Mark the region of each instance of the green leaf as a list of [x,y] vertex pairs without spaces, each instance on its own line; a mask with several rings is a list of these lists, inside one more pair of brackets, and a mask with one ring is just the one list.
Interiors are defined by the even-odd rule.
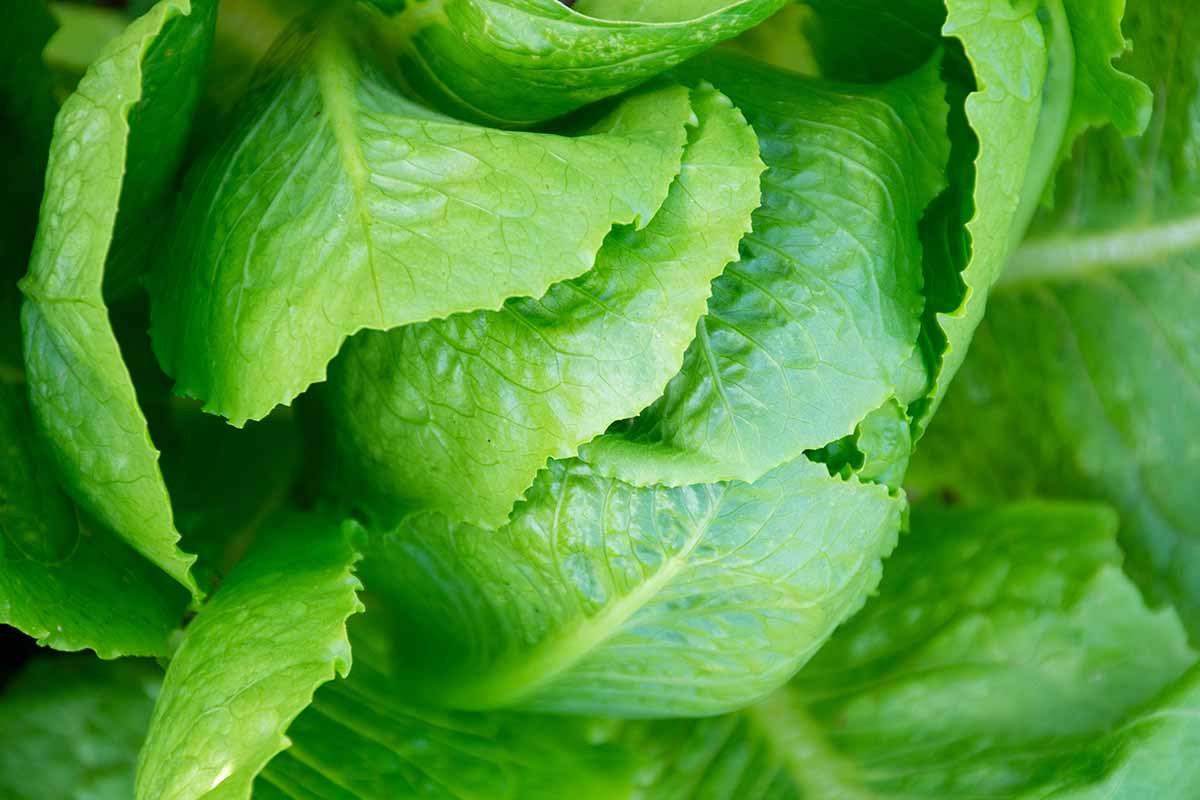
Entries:
[[823,75],[839,80],[867,83],[887,81],[918,69],[943,45],[941,30],[946,18],[946,2],[942,0],[804,0],[803,5],[814,11],[804,21],[803,30]]
[[334,520],[323,516],[283,515],[239,565],[187,629],[182,644],[170,664],[139,763],[136,797],[147,800],[248,797],[255,776],[275,754],[288,747],[284,730],[309,703],[316,688],[350,669],[350,653],[345,621],[361,608],[355,593],[359,585],[351,570],[357,556]]
[[[950,0],[943,35],[959,40],[973,72],[965,105],[966,119],[975,140],[959,146],[963,155],[974,158],[974,187],[969,205],[965,198],[949,197],[947,211],[955,218],[965,212],[968,241],[959,242],[954,218],[948,234],[931,232],[925,246],[939,241],[947,247],[937,271],[935,313],[927,326],[927,358],[933,368],[929,400],[918,410],[917,431],[922,432],[943,400],[985,311],[989,291],[1029,224],[1066,152],[1084,129],[1113,122],[1128,135],[1143,129],[1151,100],[1144,84],[1112,67],[1111,60],[1126,48],[1119,29],[1125,0],[1055,0],[1009,4],[990,0]],[[952,171],[960,184],[972,171]]]
[[37,211],[42,194],[42,182],[57,105],[54,95],[54,78],[42,60],[42,51],[55,29],[55,22],[43,0],[25,0],[6,9],[5,22],[0,28],[0,154],[0,207],[5,211],[0,216],[0,281],[6,283],[20,275],[27,261],[37,219]]
[[0,763],[0,794],[8,800],[128,800],[132,795],[136,758],[157,694],[161,671],[150,661],[101,662],[87,656],[36,658],[0,695]]
[[35,433],[20,362],[17,316],[20,300],[15,287],[0,288],[0,623],[17,627],[43,645],[61,650],[92,649],[104,659],[127,655],[166,655],[169,635],[176,629],[188,597],[171,579],[102,527],[78,518],[76,509],[61,489],[52,462]]
[[689,69],[713,82],[741,108],[758,135],[768,169],[763,178],[763,204],[753,217],[753,232],[741,242],[742,259],[715,281],[708,314],[664,395],[628,429],[583,448],[587,458],[621,478],[641,484],[753,480],[774,467],[851,433],[865,416],[898,394],[906,394],[923,310],[921,255],[916,223],[942,185],[949,144],[945,132],[946,108],[936,62],[893,82],[872,87],[819,82],[735,57],[698,60]]
[[[1070,102],[1060,102],[1059,84],[1069,80],[1073,67],[1060,0],[1052,0],[1044,6],[1046,31],[1038,18],[1039,3],[1032,0],[950,0],[942,35],[958,40],[971,69],[964,105],[966,127],[956,133],[956,161],[969,159],[969,166],[952,169],[957,185],[967,181],[972,188],[947,206],[950,232],[940,237],[947,247],[935,282],[929,287],[936,313],[927,325],[930,378],[929,401],[919,412],[917,427],[921,432],[937,409],[962,362],[984,312],[989,290],[1001,271],[1015,239],[1024,228],[1054,164],[1036,152],[1035,144],[1049,140],[1051,159],[1056,155]],[[1057,87],[1050,94],[1061,110],[1045,116],[1047,83]],[[960,242],[956,229],[965,222],[967,239]],[[1068,44],[1068,53],[1064,59],[1060,42]]]
[[881,487],[831,477],[824,466],[802,460],[780,468],[752,485],[737,483],[641,489],[601,476],[582,461],[550,462],[504,528],[492,532],[450,523],[434,513],[414,514],[394,532],[375,538],[362,569],[367,588],[383,606],[370,612],[390,627],[397,687],[430,704],[469,709],[518,706],[525,709],[640,717],[713,714],[743,705],[783,683],[860,604],[879,579],[879,560],[894,546],[904,502]]
[[[1200,732],[1190,709],[1196,678],[1187,668],[1196,661],[1173,614],[1148,611],[1120,569],[1113,513],[1098,507],[1032,503],[970,512],[914,512],[913,530],[888,562],[878,597],[838,632],[790,686],[735,717],[702,721],[676,731],[652,726],[633,742],[660,767],[644,797],[659,800],[706,798],[794,800],[801,798],[1035,798],[1104,795],[1130,775],[1123,797],[1187,797],[1193,760],[1179,756]],[[1138,787],[1174,787],[1174,792],[1134,791]]]
[[1061,161],[1067,158],[1076,139],[1087,129],[1113,125],[1121,135],[1128,137],[1140,135],[1147,127],[1154,99],[1150,88],[1141,81],[1113,66],[1112,61],[1129,50],[1129,43],[1122,34],[1121,22],[1125,12],[1126,0],[1062,0],[1070,21],[1075,54],[1074,90],[1069,119],[1061,151]]
[[1200,65],[1200,27],[1184,18],[1183,5],[1139,4],[1130,6],[1138,31],[1144,32],[1148,51],[1130,62],[1135,74],[1160,89],[1158,109],[1146,136],[1125,143],[1113,131],[1098,131],[1085,138],[1060,178],[1057,210],[1039,222],[1036,234],[1017,252],[995,296],[963,374],[913,466],[911,485],[927,493],[948,488],[973,502],[1037,494],[1056,497],[1105,499],[1121,510],[1122,542],[1129,556],[1128,571],[1155,602],[1172,601],[1193,634],[1200,632],[1200,542],[1192,522],[1200,512],[1200,497],[1193,489],[1200,477],[1200,450],[1194,444],[1194,421],[1200,413],[1200,332],[1193,311],[1200,299],[1200,206],[1195,200],[1196,175],[1183,162],[1188,146],[1200,146],[1194,127],[1184,136],[1199,102],[1194,78]]
[[171,251],[152,290],[156,352],[181,393],[198,397],[237,426],[291,400],[311,384],[324,379],[326,367],[348,336],[364,328],[383,330],[476,309],[498,309],[509,296],[541,296],[552,283],[587,272],[613,224],[646,225],[663,202],[678,170],[691,110],[684,87],[661,87],[628,97],[577,136],[500,132],[444,118],[405,98],[364,55],[361,25],[346,17],[325,16],[314,33],[297,32],[289,41],[270,82],[245,106],[241,124],[193,176]]
[[838,632],[790,686],[735,714],[692,720],[604,723],[568,717],[438,712],[399,703],[393,695],[398,676],[374,668],[380,643],[368,634],[355,636],[356,655],[362,653],[353,677],[323,689],[289,731],[296,745],[270,765],[256,789],[264,797],[410,798],[619,797],[637,800],[766,800],[904,798],[1188,797],[1194,785],[1195,760],[1187,756],[1200,734],[1196,713],[1200,673],[1177,620],[1167,612],[1149,612],[1120,570],[1113,513],[1100,507],[1027,502],[1019,506],[969,512],[917,511],[912,532],[889,562],[878,597]]
[[502,127],[527,127],[630,89],[762,21],[786,4],[785,0],[677,0],[651,3],[638,0],[579,0],[572,9],[557,0],[420,0],[400,3],[371,0],[385,12],[398,9],[383,25],[407,84],[433,106],[456,116]]
[[21,285],[27,299],[22,313],[29,392],[38,428],[48,442],[65,485],[79,505],[198,596],[199,591],[188,569],[195,558],[179,551],[170,502],[158,468],[157,456],[109,321],[101,290],[109,247],[121,219],[135,219],[161,198],[181,155],[189,112],[194,107],[211,37],[215,4],[209,0],[165,0],[131,25],[90,68],[58,116],[46,182],[47,188],[29,272]]
[[410,798],[457,800],[489,800],[500,797],[528,800],[558,800],[567,790],[573,799],[598,800],[625,797],[639,759],[612,736],[613,725],[580,717],[515,714],[477,714],[424,708],[396,698],[389,674],[375,670],[361,653],[366,642],[356,637],[354,642],[356,665],[350,678],[323,686],[307,710],[287,729],[292,745],[269,764],[254,785],[254,798],[334,797],[367,800],[404,800]]
[[123,32],[130,19],[117,9],[97,7],[73,2],[55,1],[50,8],[59,27],[47,43],[42,55],[44,60],[57,74],[60,87],[66,87],[65,95],[73,91],[86,70],[104,51],[106,45]]
[[737,254],[737,243],[750,227],[751,213],[758,204],[761,163],[754,133],[726,97],[707,87],[693,91],[692,103],[699,121],[684,152],[681,170],[659,212],[643,230],[623,228],[608,236],[591,271],[579,278],[555,285],[542,299],[513,298],[498,312],[480,312],[353,338],[330,370],[329,413],[339,430],[343,459],[353,465],[350,479],[359,497],[365,484],[383,497],[438,511],[453,519],[489,527],[499,526],[548,459],[574,456],[579,445],[649,405],[677,370],[710,294],[710,283]]
[[1196,760],[1192,757],[1200,743],[1200,668],[1194,668],[1161,696],[1128,719],[1117,729],[1084,752],[1075,762],[1096,766],[1092,770],[1078,769],[1076,775],[1056,792],[1038,796],[1062,800],[1137,800],[1148,797],[1183,800],[1191,796],[1200,779]]

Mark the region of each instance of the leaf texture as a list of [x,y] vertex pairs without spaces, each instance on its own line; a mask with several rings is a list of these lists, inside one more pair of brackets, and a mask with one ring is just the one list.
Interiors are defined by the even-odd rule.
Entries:
[[172,258],[163,262],[152,290],[154,348],[180,393],[205,400],[207,410],[226,416],[236,425],[258,418],[325,378],[326,367],[348,336],[362,329],[384,330],[466,311],[498,308],[511,296],[541,296],[551,284],[587,272],[613,224],[646,226],[663,202],[679,167],[691,110],[685,88],[665,85],[626,98],[575,136],[501,132],[445,118],[405,98],[365,55],[363,23],[351,17],[325,16],[316,32],[298,29],[280,50],[266,87],[249,99],[228,139],[193,171],[173,241]]
[[283,731],[308,704],[317,687],[350,670],[350,651],[345,621],[360,609],[352,567],[357,555],[333,519],[285,513],[232,573],[188,628],[169,666],[139,762],[135,797],[147,800],[248,797],[253,778],[274,755],[289,745]]
[[754,480],[776,466],[852,433],[860,421],[890,398],[919,393],[925,378],[913,367],[923,305],[921,255],[916,223],[942,185],[947,154],[945,90],[934,61],[910,75],[880,86],[854,86],[814,81],[743,59],[725,57],[699,61],[691,68],[730,95],[756,130],[768,169],[763,178],[763,202],[741,247],[741,259],[715,281],[708,312],[665,394],[629,428],[584,447],[585,458],[624,479],[647,486],[660,481],[675,485],[731,479]]
[[406,82],[431,105],[453,115],[500,127],[527,127],[633,88],[770,16],[786,4],[783,0],[677,0],[653,3],[582,0],[571,7],[556,0],[421,0],[417,2],[371,1],[389,15],[388,38]]
[[82,508],[199,597],[200,592],[189,571],[194,557],[180,552],[170,504],[144,418],[108,318],[101,291],[105,265],[122,201],[122,213],[135,213],[160,198],[180,158],[186,135],[185,121],[195,104],[211,38],[215,4],[209,0],[164,0],[111,43],[86,74],[56,120],[45,194],[29,272],[21,285],[26,298],[22,313],[26,370],[34,417],[51,450],[67,489]]
[[750,485],[738,483],[640,489],[600,475],[581,461],[551,462],[503,529],[493,532],[450,523],[434,513],[411,516],[395,532],[376,537],[363,564],[364,582],[382,606],[372,612],[389,623],[398,687],[436,705],[470,709],[502,707],[640,717],[712,714],[738,707],[781,684],[818,648],[835,626],[855,611],[878,580],[880,559],[893,548],[904,502],[881,487],[831,477],[824,466],[800,459]]
[[497,528],[549,458],[574,457],[579,445],[650,404],[677,370],[709,295],[711,281],[737,254],[737,243],[749,229],[751,212],[758,205],[760,164],[755,134],[724,96],[708,87],[692,91],[692,103],[699,122],[685,150],[681,170],[661,209],[645,228],[616,230],[601,248],[594,268],[582,277],[556,285],[541,299],[513,298],[499,312],[479,312],[352,338],[333,367],[327,396],[342,455],[359,498],[364,485],[373,487],[385,504],[434,509],[455,520]]

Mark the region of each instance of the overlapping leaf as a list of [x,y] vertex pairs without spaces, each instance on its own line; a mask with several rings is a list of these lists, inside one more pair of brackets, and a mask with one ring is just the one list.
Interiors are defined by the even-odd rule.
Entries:
[[611,422],[635,415],[654,400],[679,366],[710,292],[710,282],[737,254],[738,241],[749,230],[751,213],[758,204],[760,165],[756,136],[726,98],[708,87],[691,93],[698,124],[684,153],[682,167],[662,208],[644,229],[615,231],[600,250],[595,267],[583,277],[555,285],[541,300],[513,299],[499,312],[480,312],[351,339],[332,370],[329,411],[359,498],[368,485],[392,505],[432,508],[454,519],[496,528],[548,459],[574,456],[579,445],[604,431]]
[[388,16],[388,35],[406,82],[431,105],[454,115],[501,127],[529,126],[630,89],[761,21],[785,5],[785,0],[675,0],[649,3],[638,0],[581,0],[567,5],[556,0],[418,0],[414,2],[370,0]]
[[863,418],[891,398],[914,399],[926,382],[915,351],[923,306],[921,252],[916,223],[942,184],[947,154],[945,90],[934,63],[893,82],[876,86],[851,86],[810,80],[743,59],[721,58],[701,61],[689,69],[711,80],[741,108],[756,131],[768,170],[763,177],[763,204],[754,217],[754,231],[741,242],[742,258],[715,282],[708,315],[702,319],[679,374],[668,384],[665,394],[628,429],[585,447],[586,457],[616,475],[643,485],[755,479],[774,467],[852,433]]
[[247,797],[255,776],[274,755],[288,746],[283,731],[309,703],[316,688],[351,668],[345,620],[360,609],[351,568],[357,556],[333,519],[295,514],[280,517],[233,572],[190,626],[168,669],[139,763],[135,796],[147,800],[181,800],[185,798]]
[[135,219],[162,197],[186,141],[186,120],[196,100],[210,42],[215,5],[211,0],[164,0],[110,44],[65,103],[56,123],[43,203],[30,269],[21,286],[26,298],[22,313],[26,368],[34,417],[52,452],[64,484],[81,507],[190,590],[200,593],[188,569],[194,559],[178,550],[170,502],[158,468],[157,457],[101,296],[105,265],[119,220]]
[[587,272],[613,224],[645,226],[661,205],[678,170],[691,110],[684,87],[657,87],[626,98],[575,136],[500,132],[443,117],[405,98],[371,60],[362,20],[337,14],[316,18],[317,31],[297,30],[277,55],[274,75],[246,106],[239,125],[193,175],[171,250],[153,290],[155,351],[181,393],[196,396],[237,425],[262,416],[324,378],[326,366],[348,336],[364,328],[382,330],[471,310],[499,308],[510,296],[541,296],[551,284]]
[[960,382],[914,469],[913,485],[928,492],[948,488],[969,500],[993,500],[1030,494],[1107,499],[1123,513],[1122,542],[1129,555],[1128,569],[1155,601],[1171,600],[1193,633],[1200,622],[1200,544],[1192,523],[1200,509],[1200,456],[1193,433],[1200,410],[1200,332],[1191,309],[1200,301],[1200,227],[1197,223],[1196,173],[1187,160],[1195,148],[1196,73],[1200,33],[1181,6],[1133,5],[1131,27],[1147,44],[1127,61],[1130,70],[1160,90],[1158,109],[1146,137],[1124,143],[1111,129],[1087,136],[1059,179],[1058,211],[1042,219],[1007,271]]
[[879,561],[895,544],[903,502],[881,487],[831,477],[824,466],[800,459],[749,485],[738,483],[640,488],[601,476],[581,461],[551,462],[502,530],[488,531],[449,523],[437,514],[416,515],[374,543],[363,565],[364,581],[381,606],[371,611],[391,629],[397,685],[430,703],[470,709],[505,707],[643,717],[712,714],[742,705],[781,684],[817,649],[834,627],[856,610],[879,579]]

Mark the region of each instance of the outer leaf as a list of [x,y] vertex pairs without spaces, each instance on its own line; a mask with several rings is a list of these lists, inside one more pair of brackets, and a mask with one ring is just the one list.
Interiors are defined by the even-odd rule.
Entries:
[[[730,266],[715,283],[709,311],[666,394],[627,431],[586,447],[587,458],[625,479],[644,484],[664,481],[674,484],[730,479],[753,480],[776,466],[851,433],[866,415],[894,396],[918,393],[925,378],[910,379],[923,304],[918,219],[941,186],[947,153],[945,90],[934,62],[907,77],[877,87],[820,83],[739,58],[704,59],[693,67],[731,97],[757,131],[768,170],[763,179],[763,205],[754,215],[754,232],[742,241],[742,262]],[[646,444],[653,446],[654,460],[645,456]]]
[[105,263],[121,204],[123,216],[149,207],[164,190],[184,144],[188,116],[195,103],[211,37],[215,4],[209,0],[165,0],[132,24],[90,69],[57,118],[44,202],[29,273],[21,285],[27,299],[22,313],[29,391],[39,429],[49,443],[68,490],[82,507],[198,596],[199,591],[188,570],[194,558],[179,551],[170,503],[157,466],[157,457],[100,295]]
[[[326,687],[289,732],[297,744],[268,768],[257,790],[263,797],[364,798],[448,798],[537,797],[547,796],[620,797],[635,800],[766,800],[902,798],[1190,797],[1196,762],[1187,755],[1200,732],[1195,716],[1197,667],[1170,684],[1194,660],[1172,615],[1148,612],[1119,570],[1113,515],[1104,508],[1030,503],[1022,506],[969,513],[927,512],[914,515],[914,531],[891,561],[878,598],[837,634],[791,686],[740,713],[703,719],[602,725],[561,717],[431,712],[398,705],[390,696],[393,677],[366,670],[361,659],[351,680]],[[374,640],[357,637],[356,654],[374,654]]]
[[860,604],[879,578],[879,561],[894,545],[903,502],[880,487],[830,477],[824,466],[800,459],[755,483],[640,489],[601,476],[581,461],[552,462],[517,508],[509,525],[497,532],[451,525],[434,514],[418,515],[375,543],[363,568],[368,590],[388,603],[398,684],[430,703],[472,709],[518,706],[533,709],[630,716],[709,715],[745,704],[785,681]]
[[105,663],[85,657],[35,659],[0,695],[0,739],[6,745],[0,749],[0,793],[9,800],[127,800],[132,795],[136,755],[150,717],[162,672],[152,662],[132,661]]
[[5,211],[0,217],[0,279],[5,282],[20,275],[27,260],[42,190],[42,182],[57,105],[55,101],[53,77],[42,60],[42,51],[56,26],[43,0],[26,0],[7,9],[5,23],[0,29],[0,150],[4,155],[0,162],[0,207]]
[[364,328],[382,330],[480,308],[497,308],[510,296],[541,296],[552,283],[587,272],[612,224],[648,224],[678,171],[691,110],[684,87],[666,87],[627,98],[581,137],[499,132],[441,117],[403,97],[376,67],[362,59],[369,49],[353,19],[326,15],[313,34],[296,34],[283,49],[273,79],[247,104],[241,124],[193,177],[172,253],[153,292],[155,352],[181,392],[206,400],[206,408],[241,424],[291,400],[313,382],[324,380],[326,366],[348,336]]
[[[943,400],[949,382],[961,365],[973,334],[982,319],[989,291],[1027,227],[1062,157],[1085,128],[1113,122],[1128,135],[1144,127],[1151,99],[1142,83],[1112,68],[1110,61],[1125,48],[1119,29],[1124,0],[1027,2],[1010,3],[1005,0],[949,0],[943,34],[959,40],[973,69],[975,90],[966,98],[966,117],[978,143],[975,159],[974,215],[966,224],[970,251],[963,251],[951,241],[950,264],[962,264],[961,285],[943,286],[942,291],[962,298],[954,311],[937,310],[935,330],[931,331],[934,369],[930,400],[921,411],[917,428],[922,431]],[[959,284],[943,274],[942,284]]]
[[168,636],[176,627],[187,600],[187,594],[146,560],[107,531],[77,519],[76,510],[58,484],[51,461],[35,435],[20,364],[16,290],[0,290],[0,623],[13,625],[46,646],[62,650],[94,649],[103,659],[126,655],[166,655]]
[[288,746],[283,731],[310,702],[315,688],[351,668],[345,620],[360,609],[351,567],[357,556],[333,521],[324,517],[296,515],[280,519],[271,534],[264,536],[187,629],[182,645],[170,664],[139,762],[136,797],[157,800],[248,797],[255,775],[276,754]]
[[692,93],[699,122],[684,153],[682,168],[663,206],[645,229],[614,231],[599,252],[595,268],[582,277],[556,285],[540,300],[513,299],[500,312],[480,312],[353,338],[333,368],[329,410],[339,429],[344,459],[353,465],[354,487],[371,486],[383,497],[437,510],[451,518],[490,527],[499,526],[548,459],[574,456],[579,445],[650,404],[677,370],[709,296],[711,280],[737,255],[737,243],[750,228],[750,215],[759,202],[759,175],[763,169],[754,133],[725,97],[706,87]]
[[1065,137],[1061,151],[1064,161],[1078,136],[1090,127],[1103,127],[1111,123],[1123,136],[1136,136],[1146,130],[1154,99],[1149,87],[1136,78],[1113,66],[1112,61],[1126,52],[1130,45],[1122,34],[1121,21],[1125,12],[1126,0],[1063,0],[1070,22],[1076,62],[1073,99]]
[[1191,442],[1200,407],[1200,331],[1193,310],[1200,301],[1200,225],[1195,198],[1197,179],[1184,160],[1187,147],[1200,145],[1194,129],[1184,134],[1197,106],[1194,72],[1200,64],[1200,26],[1184,20],[1184,8],[1149,4],[1131,8],[1149,46],[1132,64],[1138,75],[1160,87],[1159,111],[1143,140],[1123,143],[1108,131],[1088,136],[1060,181],[1060,212],[1041,221],[1038,235],[1017,252],[978,338],[978,349],[913,471],[913,485],[927,492],[949,487],[972,501],[1037,493],[1063,497],[1104,498],[1121,510],[1129,571],[1154,601],[1174,601],[1192,633],[1200,632],[1200,543],[1191,520],[1200,512],[1200,450]]
[[530,126],[634,87],[712,46],[757,24],[785,5],[785,0],[675,0],[667,2],[581,0],[572,8],[556,0],[420,0],[410,3],[387,0],[371,0],[384,11],[399,10],[390,21],[389,39],[398,52],[400,69],[409,85],[432,105],[460,117],[506,127]]
[[[839,632],[789,687],[736,717],[703,721],[690,728],[651,728],[633,741],[662,765],[643,795],[654,800],[683,800],[690,797],[787,800],[837,798],[1027,798],[1102,796],[1107,788],[1124,797],[1187,797],[1191,760],[1166,760],[1196,739],[1196,720],[1173,715],[1190,707],[1195,677],[1188,675],[1162,699],[1154,697],[1196,661],[1173,614],[1149,612],[1120,570],[1113,515],[1102,508],[1032,504],[971,513],[914,513],[913,532],[890,560],[877,598]],[[1122,789],[1125,775],[1137,776]]]
[[351,678],[322,687],[307,710],[287,730],[293,745],[273,760],[254,785],[254,798],[330,797],[369,800],[489,800],[500,797],[528,800],[556,800],[566,793],[580,800],[606,800],[626,796],[638,762],[638,756],[613,738],[613,725],[577,717],[515,714],[478,714],[428,709],[397,700],[390,676],[370,665],[368,641],[354,637],[356,665]]
[[1200,778],[1196,760],[1191,756],[1200,744],[1200,668],[1193,668],[1189,673],[1161,696],[1124,722],[1119,728],[1082,754],[1079,762],[1097,764],[1104,771],[1098,776],[1081,769],[1071,782],[1044,797],[1059,800],[1137,800],[1148,796],[1168,800],[1188,798],[1193,794]]

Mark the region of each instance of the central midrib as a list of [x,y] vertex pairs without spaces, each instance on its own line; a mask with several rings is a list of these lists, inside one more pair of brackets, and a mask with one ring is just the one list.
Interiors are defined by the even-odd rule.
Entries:
[[1060,234],[1030,239],[1018,249],[997,283],[997,288],[1016,287],[1037,283],[1074,280],[1109,271],[1142,269],[1158,265],[1170,256],[1200,249],[1200,213],[1180,218],[1086,234]]
[[589,654],[599,645],[618,631],[622,625],[663,590],[685,567],[693,550],[708,532],[723,502],[723,496],[713,502],[709,512],[676,554],[666,559],[658,571],[626,595],[611,603],[595,616],[583,619],[567,631],[544,640],[533,648],[488,666],[487,675],[479,679],[468,678],[457,685],[450,685],[440,693],[441,699],[451,707],[481,709],[507,706],[527,697],[541,687],[549,683]]
[[804,708],[804,699],[796,690],[785,687],[744,712],[750,723],[762,732],[770,748],[782,762],[803,797],[834,798],[841,800],[871,800],[877,796],[865,787],[854,765],[830,744],[823,729]]
[[332,30],[319,36],[314,45],[313,58],[322,104],[327,116],[322,123],[328,125],[338,146],[340,161],[349,179],[354,200],[354,213],[360,226],[373,288],[379,327],[385,323],[380,285],[376,268],[374,246],[371,229],[372,217],[366,200],[370,185],[371,175],[359,144],[355,107],[355,85],[359,75],[359,71],[340,31],[335,26]]

